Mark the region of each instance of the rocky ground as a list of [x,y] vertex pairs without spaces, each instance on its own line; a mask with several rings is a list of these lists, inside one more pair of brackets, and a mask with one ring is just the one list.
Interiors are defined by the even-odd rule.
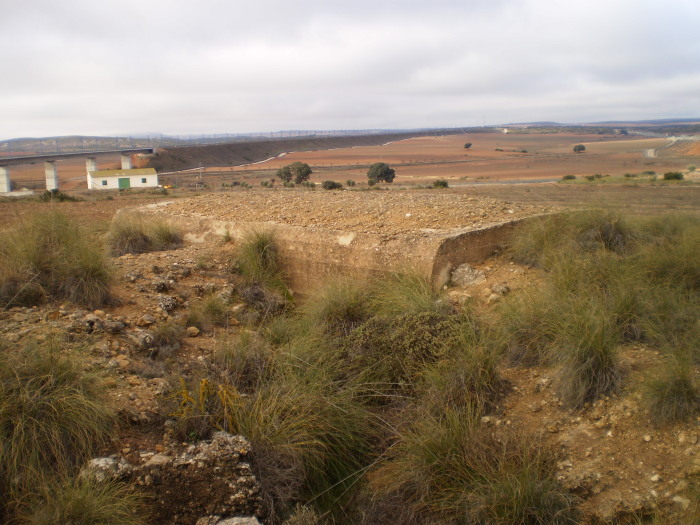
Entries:
[[[192,443],[176,438],[171,417],[178,376],[191,376],[204,368],[216,347],[218,337],[245,329],[234,319],[238,304],[230,304],[234,317],[229,326],[208,331],[189,329],[178,349],[160,353],[153,343],[154,328],[160,323],[185,316],[195,300],[207,293],[230,294],[229,265],[236,246],[218,240],[193,244],[172,251],[127,255],[114,259],[116,276],[114,304],[97,311],[86,311],[69,304],[0,310],[0,337],[15,344],[55,337],[65,340],[64,351],[83,357],[86,370],[99,370],[107,374],[109,394],[121,416],[122,426],[97,466],[113,475],[132,479],[146,490],[154,509],[154,523],[219,523],[219,519],[242,516],[263,518],[258,489],[247,462],[249,451],[244,439],[221,435],[206,443]],[[700,420],[662,429],[652,427],[641,399],[640,385],[659,364],[663,356],[636,344],[622,350],[630,372],[621,395],[604,399],[578,412],[564,409],[551,386],[554,371],[549,368],[505,368],[501,371],[512,387],[502,404],[502,412],[485,420],[490,425],[512,425],[536,432],[566,453],[566,460],[561,462],[559,479],[583,500],[583,507],[592,519],[611,520],[639,510],[665,506],[689,514],[696,503],[688,489],[693,477],[700,476]],[[464,228],[552,210],[551,206],[525,205],[459,195],[392,192],[323,192],[294,192],[294,199],[285,190],[231,195],[208,195],[169,204],[170,213],[198,215],[214,214],[223,220],[257,221],[264,220],[368,231],[390,227],[397,232],[422,228]],[[478,308],[489,309],[504,296],[538,284],[538,272],[495,257],[464,272],[447,294],[458,305],[470,297]],[[223,477],[236,483],[204,483]],[[193,481],[182,486],[182,479]]]
[[199,217],[232,222],[270,222],[314,228],[392,235],[406,234],[424,230],[445,232],[483,227],[520,218],[551,212],[559,208],[551,205],[512,202],[486,197],[479,197],[464,193],[425,190],[421,192],[413,191],[333,191],[321,190],[309,191],[280,189],[276,190],[228,194],[209,194],[194,198],[174,201],[165,206],[167,213],[176,216],[195,218]]

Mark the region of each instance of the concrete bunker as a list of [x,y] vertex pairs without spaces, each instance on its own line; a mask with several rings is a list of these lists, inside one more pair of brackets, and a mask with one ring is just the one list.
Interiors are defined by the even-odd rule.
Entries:
[[[343,192],[346,196],[329,196],[327,192],[309,192],[294,204],[294,194],[280,197],[273,192],[248,192],[235,195],[199,197],[160,204],[143,210],[165,216],[183,227],[189,240],[197,242],[229,236],[238,243],[251,231],[273,231],[288,281],[295,292],[304,293],[337,276],[364,279],[396,272],[411,272],[426,277],[437,289],[450,282],[452,270],[463,263],[479,263],[502,247],[510,230],[530,217],[553,211],[549,207],[525,205],[514,211],[511,203],[490,200],[487,207],[479,201],[479,219],[467,220],[468,213],[460,204],[476,205],[474,197],[466,201],[459,195],[429,197],[424,206],[406,192]],[[381,209],[391,227],[371,221]],[[452,212],[434,219],[442,211],[436,206],[449,206]],[[423,221],[413,220],[414,213],[404,213],[410,207],[418,215],[426,217]],[[313,211],[304,215],[290,216],[294,212],[305,209]],[[287,208],[280,208],[284,202],[278,199],[293,201]],[[399,223],[399,217],[406,217],[404,223]]]

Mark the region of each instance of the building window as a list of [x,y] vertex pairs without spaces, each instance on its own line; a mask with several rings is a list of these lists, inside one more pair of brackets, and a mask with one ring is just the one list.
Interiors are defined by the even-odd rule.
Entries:
[[102,186],[106,186],[107,184],[107,180],[102,180],[101,183]]
[[141,181],[141,182],[145,184],[147,181],[147,179],[146,178],[142,178]]

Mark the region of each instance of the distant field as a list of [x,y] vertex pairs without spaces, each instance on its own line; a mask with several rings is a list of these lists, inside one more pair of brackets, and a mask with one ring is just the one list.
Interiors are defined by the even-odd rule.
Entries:
[[[216,155],[205,153],[201,160],[202,169],[160,177],[164,185],[195,189],[208,188],[219,189],[223,183],[246,182],[258,187],[261,181],[273,178],[278,167],[297,161],[309,163],[314,172],[310,180],[318,182],[325,180],[365,182],[368,166],[375,162],[386,162],[396,170],[395,185],[429,184],[438,178],[447,179],[452,186],[478,182],[559,180],[563,175],[575,175],[579,178],[597,173],[621,176],[625,174],[652,171],[662,175],[665,171],[685,170],[689,164],[700,165],[700,143],[662,138],[638,138],[627,136],[572,133],[497,133],[493,132],[411,138],[382,145],[346,147],[322,150],[291,152],[265,161],[233,166],[223,161],[225,150],[212,150]],[[69,191],[86,189],[84,158],[57,161],[60,188]],[[40,189],[44,187],[44,162],[10,166],[11,178],[15,188],[27,187]],[[118,166],[119,155],[105,155],[98,158],[99,168],[106,169]],[[586,152],[578,154],[572,152],[575,144],[585,144]],[[463,148],[466,142],[473,143],[470,149]],[[175,155],[179,150],[171,148],[169,155]]]
[[[368,164],[379,161],[389,163],[396,171],[396,183],[423,183],[442,178],[454,181],[477,181],[558,179],[567,174],[580,176],[598,173],[611,175],[652,170],[662,173],[670,170],[685,169],[694,156],[688,154],[650,158],[646,155],[649,149],[662,151],[671,141],[667,139],[623,139],[609,136],[570,134],[556,134],[484,134],[413,138],[384,145],[292,153],[250,166],[230,168],[232,172],[245,172],[248,177],[256,171],[264,177],[284,165],[297,161],[309,163],[315,171],[312,180],[346,180],[365,181]],[[586,153],[575,154],[572,147],[577,144],[585,144]],[[470,149],[463,148],[466,142],[473,143]]]

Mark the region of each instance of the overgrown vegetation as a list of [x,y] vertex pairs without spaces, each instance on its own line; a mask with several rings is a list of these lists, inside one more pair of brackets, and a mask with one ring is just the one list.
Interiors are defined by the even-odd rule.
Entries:
[[161,218],[137,213],[123,213],[116,216],[110,226],[107,238],[107,242],[112,255],[117,256],[128,254],[136,254],[154,251],[167,250],[179,247],[183,241],[182,231],[170,222]]
[[[512,361],[525,363],[550,362],[559,366],[559,394],[564,401],[575,408],[620,389],[625,373],[618,356],[620,346],[632,341],[644,341],[673,356],[679,353],[689,354],[688,361],[699,363],[698,344],[700,340],[697,318],[699,304],[700,270],[698,266],[698,251],[700,247],[700,220],[690,216],[672,216],[630,221],[616,214],[607,212],[589,212],[545,218],[534,222],[514,237],[510,245],[511,255],[514,259],[547,270],[547,278],[541,287],[502,305],[503,347]],[[675,370],[653,384],[651,398],[653,419],[659,422],[687,419],[695,413],[692,378],[687,374],[681,375]]]
[[6,308],[15,305],[35,305],[49,299],[65,300],[94,309],[106,302],[109,297],[111,274],[107,261],[88,233],[61,213],[49,210],[29,216],[16,228],[0,236],[0,307]]
[[[105,402],[100,380],[93,374],[85,373],[80,363],[63,355],[58,341],[52,339],[43,344],[31,344],[15,349],[0,347],[0,467],[0,517],[4,514],[7,519],[22,512],[27,501],[32,501],[30,523],[66,523],[85,515],[89,506],[95,508],[103,503],[108,507],[121,504],[130,505],[130,501],[122,500],[122,489],[72,480],[78,467],[106,441],[114,427],[114,415]],[[140,521],[112,521],[104,523],[139,523]],[[105,491],[112,493],[110,500]]]
[[[559,455],[536,436],[522,435],[517,428],[487,426],[508,388],[498,370],[505,365],[538,364],[551,367],[557,394],[565,406],[575,410],[625,389],[628,371],[619,354],[626,343],[642,342],[668,353],[670,366],[648,385],[647,398],[651,417],[657,425],[686,421],[698,414],[698,388],[690,371],[700,360],[697,350],[699,341],[698,256],[700,220],[680,216],[632,221],[612,212],[581,212],[534,219],[513,236],[507,252],[511,258],[543,269],[541,285],[501,301],[488,317],[465,306],[457,310],[421,277],[398,273],[367,282],[339,278],[312,292],[297,309],[287,308],[282,316],[268,317],[257,332],[221,340],[208,376],[182,385],[178,414],[183,436],[203,436],[216,427],[242,433],[252,439],[256,472],[262,481],[273,522],[304,517],[334,523],[578,523],[577,498],[562,488],[556,478]],[[239,259],[240,275],[257,276],[256,283],[281,274],[277,262],[266,272],[266,249],[274,249],[274,238],[251,242],[252,271]],[[685,355],[684,366],[671,365]]]

